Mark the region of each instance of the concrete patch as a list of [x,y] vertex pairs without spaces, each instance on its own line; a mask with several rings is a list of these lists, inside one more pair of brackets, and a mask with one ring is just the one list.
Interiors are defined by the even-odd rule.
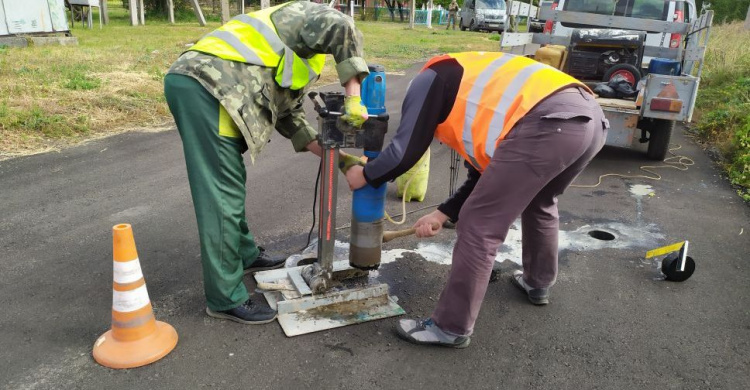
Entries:
[[[607,249],[632,249],[641,248],[646,249],[655,247],[664,239],[664,235],[660,233],[656,225],[651,224],[642,226],[627,225],[619,222],[609,222],[585,225],[571,231],[559,230],[559,250],[580,252]],[[405,253],[417,254],[429,262],[444,265],[450,265],[452,261],[452,254],[456,239],[443,242],[420,242],[415,249],[390,249],[382,251],[381,264],[392,263],[403,257]],[[497,262],[509,261],[521,265],[522,247],[521,230],[520,221],[516,221],[511,227],[504,243],[499,250],[496,258]],[[335,261],[348,261],[349,251],[349,243],[337,240],[334,252]],[[611,240],[601,240],[591,236],[591,231],[600,231],[612,234],[615,238]],[[313,254],[317,250],[317,243],[313,243],[303,253]]]
[[78,37],[64,37],[54,36],[52,37],[4,37],[0,38],[0,46],[21,47],[37,46],[60,45],[64,46],[73,45],[78,45]]

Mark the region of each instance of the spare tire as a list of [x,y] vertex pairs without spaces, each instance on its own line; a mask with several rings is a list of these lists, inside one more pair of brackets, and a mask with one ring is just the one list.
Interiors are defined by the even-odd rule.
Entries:
[[607,70],[603,77],[603,81],[607,82],[611,81],[616,78],[621,78],[625,79],[634,89],[641,78],[641,74],[638,68],[633,65],[629,64],[618,64],[613,66]]

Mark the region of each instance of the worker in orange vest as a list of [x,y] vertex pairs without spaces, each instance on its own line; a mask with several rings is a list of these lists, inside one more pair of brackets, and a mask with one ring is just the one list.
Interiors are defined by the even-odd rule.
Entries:
[[403,339],[418,344],[432,344],[461,348],[468,346],[497,253],[514,221],[520,216],[522,221],[522,269],[512,275],[511,282],[525,293],[532,304],[543,305],[549,302],[549,289],[557,277],[559,225],[557,199],[603,146],[609,125],[590,90],[581,82],[551,67],[527,58],[503,53],[471,52],[445,55],[431,59],[411,83],[402,106],[402,120],[392,141],[377,158],[347,171],[346,176],[351,189],[357,189],[368,183],[377,187],[399,176],[415,164],[428,148],[434,137],[458,152],[469,165],[468,180],[435,211],[419,219],[414,226],[418,237],[436,236],[447,219],[456,222],[457,236],[449,278],[431,318],[399,320],[396,330]]

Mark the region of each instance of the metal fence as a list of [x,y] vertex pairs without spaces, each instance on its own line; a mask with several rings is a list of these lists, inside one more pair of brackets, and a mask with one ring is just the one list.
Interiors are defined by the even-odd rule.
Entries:
[[[398,9],[399,8],[390,9],[387,7],[369,7],[363,8],[359,6],[355,6],[353,11],[355,20],[370,21],[376,21],[402,23],[409,23],[409,17],[410,9],[405,7]],[[448,10],[432,10],[432,25],[446,25],[448,17]],[[415,10],[415,25],[426,25],[429,12],[429,10]],[[340,12],[350,14],[349,8],[341,6]]]

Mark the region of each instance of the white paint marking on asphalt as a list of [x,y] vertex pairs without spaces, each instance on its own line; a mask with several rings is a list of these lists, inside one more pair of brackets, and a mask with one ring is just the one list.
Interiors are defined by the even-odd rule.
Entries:
[[137,206],[135,207],[129,208],[113,214],[110,216],[110,220],[119,220],[132,219],[136,217],[148,214],[151,210],[151,206]]
[[643,206],[642,205],[642,198],[645,196],[654,196],[654,192],[651,186],[642,184],[639,184],[630,186],[630,192],[636,200],[636,225],[640,225],[642,221]]
[[650,185],[638,184],[636,185],[632,185],[630,188],[630,193],[635,196],[638,197],[646,196],[651,195],[654,193],[653,189]]
[[[572,231],[560,230],[558,242],[559,250],[566,250],[578,252],[608,249],[621,249],[650,248],[658,245],[664,237],[653,224],[638,226],[633,226],[617,222],[598,223],[582,226]],[[403,257],[404,253],[418,254],[427,261],[443,265],[450,265],[452,261],[452,254],[455,243],[455,238],[447,242],[419,242],[416,249],[388,249],[382,251],[381,264],[392,263]],[[495,261],[502,262],[508,260],[521,265],[522,247],[520,221],[517,220],[511,227],[504,243],[499,250]],[[336,241],[334,253],[334,261],[348,261],[349,243]],[[616,239],[608,241],[595,239],[588,234],[593,230],[600,230],[613,234]],[[305,252],[316,251],[317,247],[314,243]]]

